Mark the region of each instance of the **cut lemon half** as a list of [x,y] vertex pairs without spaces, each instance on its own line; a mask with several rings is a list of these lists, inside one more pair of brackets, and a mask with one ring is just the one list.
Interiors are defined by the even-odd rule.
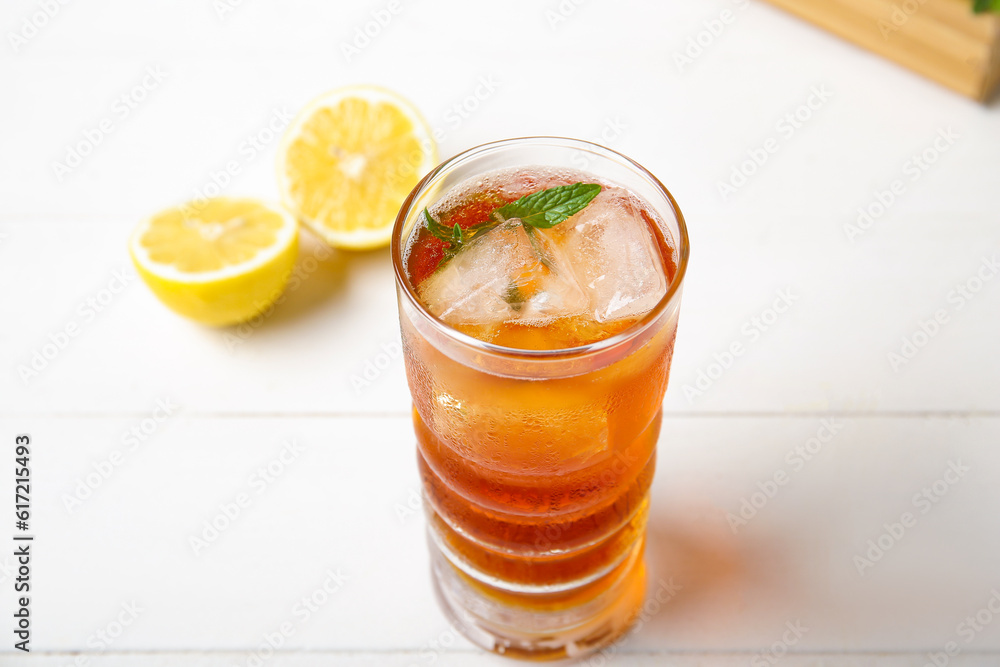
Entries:
[[218,326],[243,322],[267,310],[280,296],[292,271],[298,252],[297,223],[291,215],[250,199],[216,198],[166,210],[141,223],[130,238],[130,254],[141,276],[157,297],[174,311],[203,323]]
[[427,124],[412,105],[391,91],[368,86],[352,86],[327,93],[309,104],[291,124],[285,135],[278,159],[278,181],[284,204],[305,224],[331,245],[348,249],[371,249],[388,244],[396,215],[407,195],[437,161],[436,146]]

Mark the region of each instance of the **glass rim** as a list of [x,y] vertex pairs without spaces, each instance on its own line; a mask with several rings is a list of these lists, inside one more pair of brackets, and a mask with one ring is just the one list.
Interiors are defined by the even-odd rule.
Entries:
[[[569,358],[588,355],[608,349],[639,336],[657,320],[673,301],[680,290],[687,267],[689,255],[689,238],[685,219],[674,197],[655,175],[633,159],[615,150],[593,142],[566,137],[542,135],[511,138],[484,143],[465,150],[441,162],[419,181],[401,205],[394,224],[391,239],[391,254],[397,288],[401,288],[409,303],[441,333],[461,344],[495,355],[515,359],[540,359]],[[538,143],[567,148],[583,148],[589,151],[623,160],[627,166],[649,181],[667,200],[678,226],[676,270],[666,292],[656,305],[639,320],[615,335],[584,345],[566,348],[539,350],[512,348],[484,341],[459,331],[434,315],[421,303],[403,265],[403,231],[415,199],[429,187],[442,172],[453,165],[485,151],[519,145],[526,143]]]

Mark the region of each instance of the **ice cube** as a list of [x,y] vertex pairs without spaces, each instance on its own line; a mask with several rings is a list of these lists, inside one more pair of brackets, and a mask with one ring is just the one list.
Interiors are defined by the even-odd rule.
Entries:
[[660,253],[651,231],[640,212],[640,204],[628,193],[616,188],[606,188],[584,210],[555,228],[557,241],[564,250],[580,284],[589,297],[589,313],[598,323],[638,317],[651,310],[667,291],[667,282]]
[[511,219],[488,231],[477,234],[449,261],[417,287],[419,296],[433,314],[452,325],[484,325],[526,320],[538,323],[558,317],[580,315],[587,311],[590,301],[567,267],[565,254],[549,237],[547,231],[534,229],[527,231],[518,219]]

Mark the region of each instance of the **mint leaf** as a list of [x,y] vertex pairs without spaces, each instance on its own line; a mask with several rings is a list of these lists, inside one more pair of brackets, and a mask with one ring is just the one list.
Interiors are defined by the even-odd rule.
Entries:
[[435,220],[429,213],[426,207],[423,211],[426,227],[429,233],[440,240],[450,244],[453,250],[457,250],[461,245],[470,239],[470,234],[474,234],[486,227],[494,227],[498,222],[491,220],[470,226],[463,229],[457,222],[453,227],[449,227]]
[[554,187],[525,196],[496,210],[493,214],[503,219],[519,218],[525,226],[547,229],[556,225],[582,210],[601,192],[601,186],[597,184],[574,183],[574,184]]
[[506,220],[517,219],[522,223],[531,245],[542,264],[551,270],[555,266],[538,239],[534,237],[534,228],[546,229],[555,226],[586,207],[601,191],[601,186],[597,184],[579,183],[554,187],[528,195],[494,210],[487,221],[463,228],[457,223],[451,228],[432,218],[426,206],[423,212],[426,229],[430,234],[448,245],[436,270],[440,269],[457,254],[462,247],[481,234],[485,234]]
[[[427,230],[430,234],[441,240],[449,243],[453,243],[454,230],[447,227],[436,220],[430,215],[426,207],[423,211]],[[459,232],[459,237],[461,236],[461,232]]]
[[442,259],[435,270],[439,270],[458,253],[463,246],[471,240],[472,236],[485,228],[487,231],[498,224],[495,220],[490,220],[463,229],[457,222],[452,228],[441,223],[432,217],[425,206],[423,214],[427,230],[431,235],[448,244],[444,251]]
[[513,283],[509,283],[503,295],[504,300],[509,304],[514,311],[520,311],[524,304],[527,300],[521,292],[517,284],[512,282]]
[[991,11],[1000,12],[1000,0],[974,0],[973,4],[973,8],[976,13],[981,13]]

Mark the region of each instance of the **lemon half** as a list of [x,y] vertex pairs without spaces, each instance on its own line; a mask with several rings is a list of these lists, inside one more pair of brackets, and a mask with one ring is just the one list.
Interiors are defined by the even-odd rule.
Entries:
[[284,137],[278,160],[278,180],[283,202],[292,212],[330,245],[350,249],[370,249],[388,244],[396,215],[407,195],[437,161],[437,150],[430,130],[418,111],[408,102],[390,91],[370,86],[352,86],[330,92],[311,102],[291,124]]
[[298,253],[298,230],[296,220],[287,213],[251,199],[216,198],[166,210],[141,223],[130,238],[130,254],[141,276],[162,302],[176,312],[206,324],[221,326],[245,321],[263,312],[280,296],[291,273]]

